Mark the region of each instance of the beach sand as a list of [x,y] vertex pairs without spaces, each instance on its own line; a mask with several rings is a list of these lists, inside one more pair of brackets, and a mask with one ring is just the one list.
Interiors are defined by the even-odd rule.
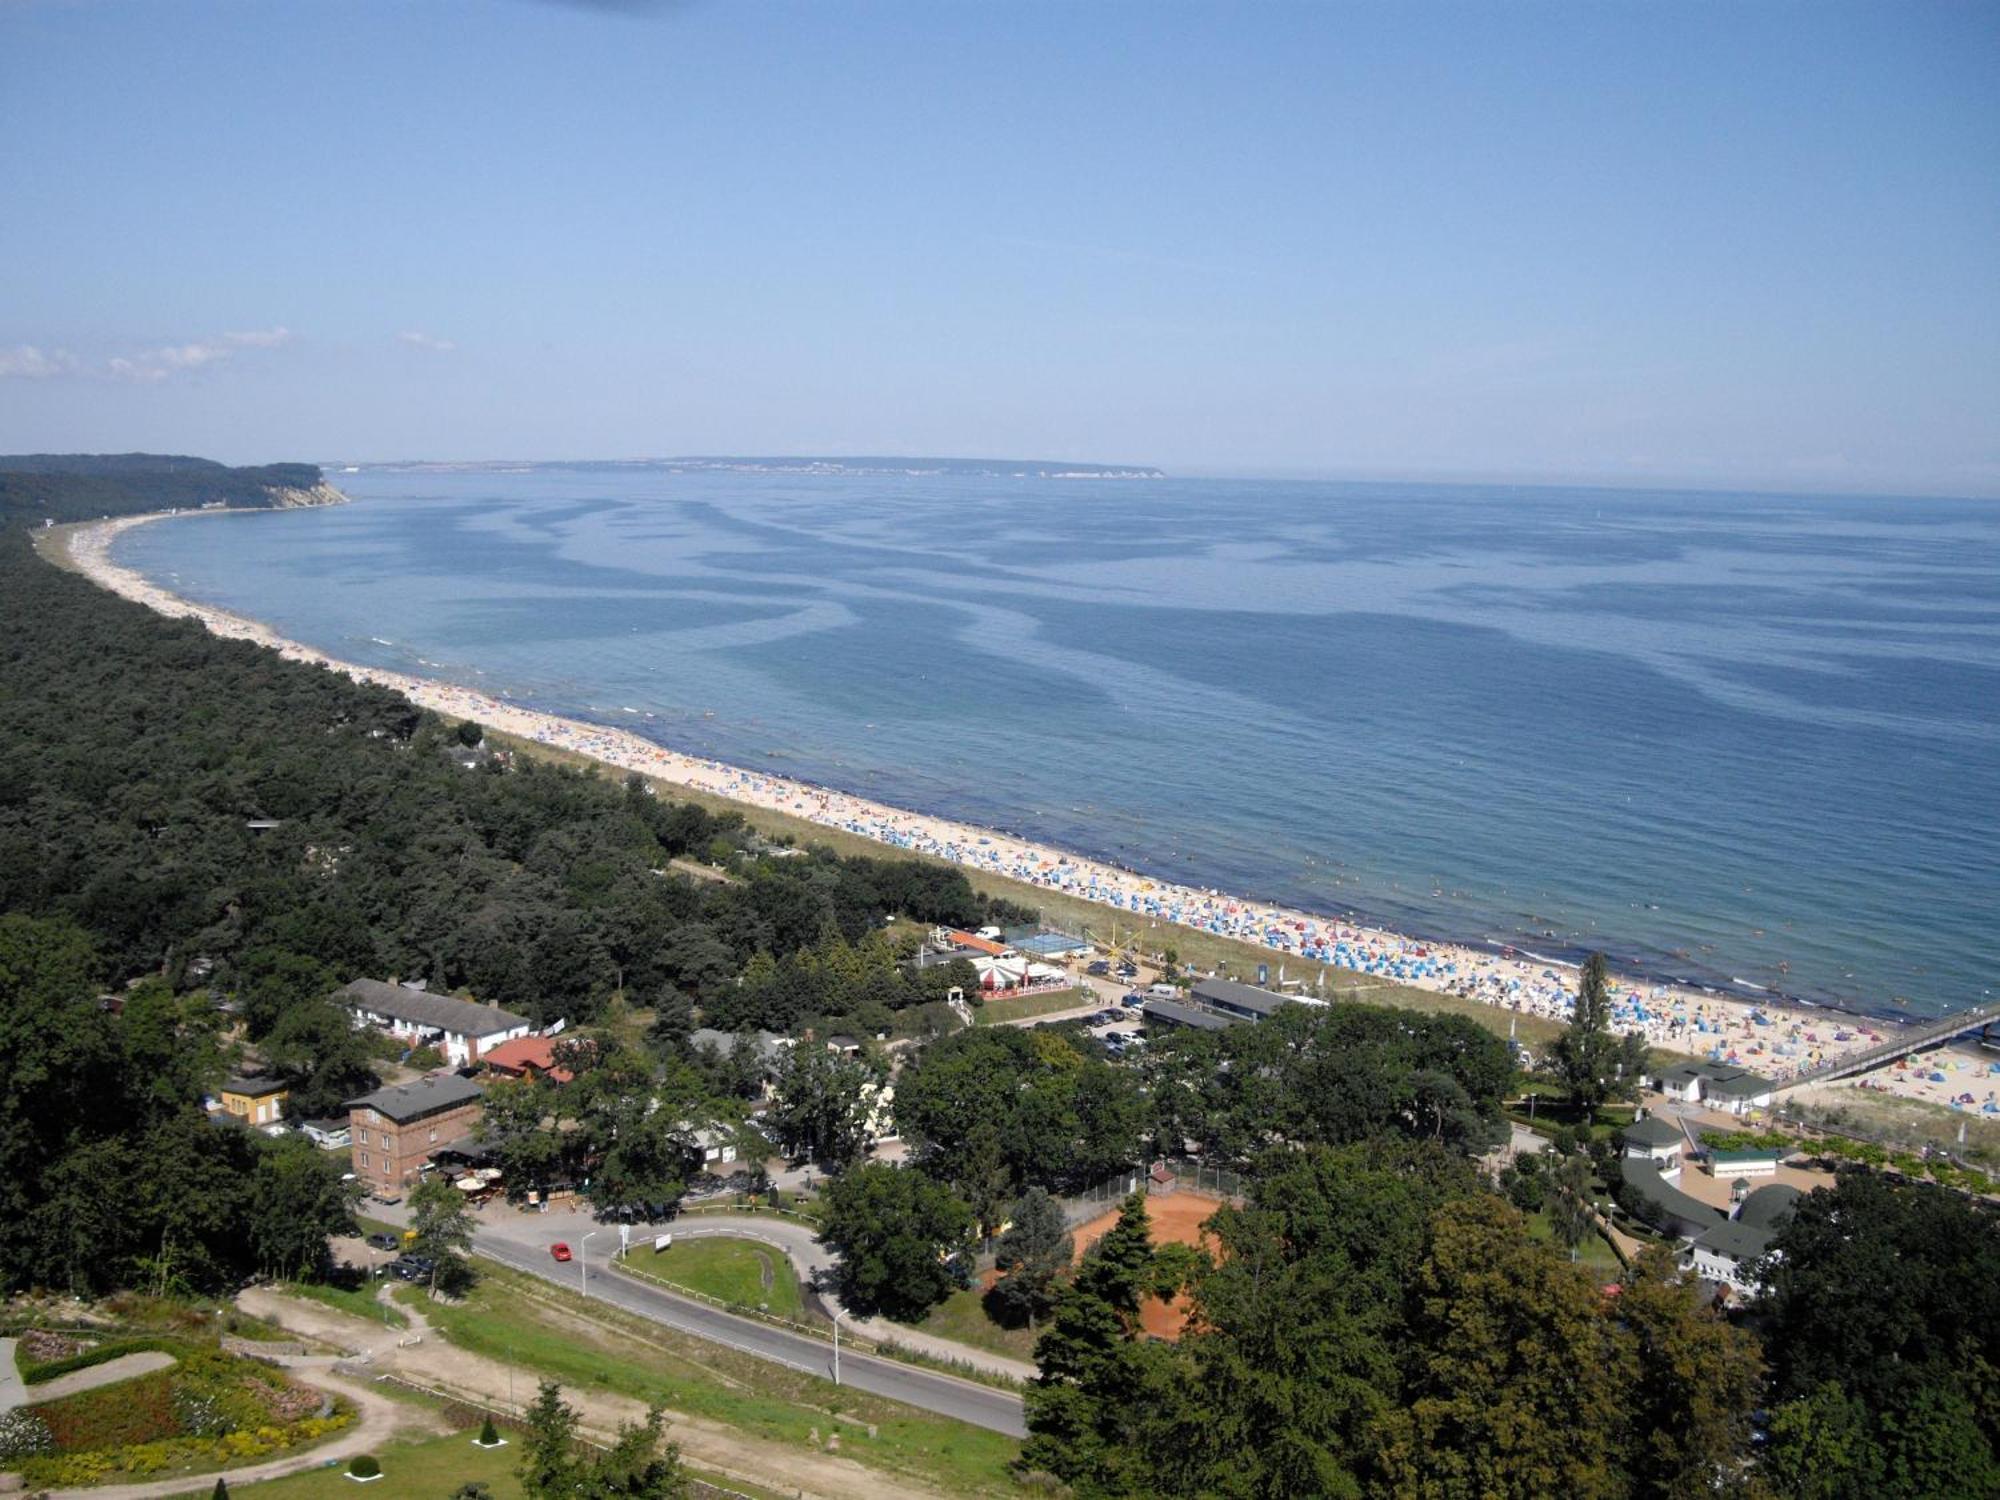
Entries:
[[[73,564],[95,583],[164,615],[196,619],[216,635],[253,641],[284,656],[397,690],[424,707],[673,784],[762,808],[1098,903],[1113,912],[1230,937],[1268,950],[1274,961],[1304,960],[1309,973],[1324,964],[1557,1022],[1566,1021],[1574,1004],[1575,968],[1528,955],[1410,938],[1390,931],[1167,882],[986,829],[902,810],[837,791],[673,751],[632,733],[537,711],[449,683],[341,661],[282,637],[260,622],[181,598],[111,560],[110,548],[120,533],[170,514],[216,516],[230,511],[202,511],[123,517],[68,529],[63,540]],[[1614,1025],[1664,1049],[1736,1064],[1777,1080],[1889,1039],[1892,1025],[1779,1002],[1759,1003],[1616,975]]]

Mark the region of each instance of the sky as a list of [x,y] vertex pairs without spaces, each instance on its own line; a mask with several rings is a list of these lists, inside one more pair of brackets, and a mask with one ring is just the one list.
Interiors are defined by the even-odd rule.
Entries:
[[2000,496],[2000,4],[1516,3],[816,3],[286,0],[0,0],[0,451],[190,451],[230,461],[632,457],[697,453],[950,454],[1152,463],[1176,473],[1533,480]]

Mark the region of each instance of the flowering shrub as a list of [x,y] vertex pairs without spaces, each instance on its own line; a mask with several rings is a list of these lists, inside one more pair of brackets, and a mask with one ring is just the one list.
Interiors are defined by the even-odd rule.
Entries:
[[9,1412],[0,1419],[0,1460],[12,1460],[52,1453],[56,1450],[56,1441],[46,1422],[31,1409],[21,1408]]
[[348,1426],[355,1419],[352,1411],[337,1411],[329,1417],[314,1417],[281,1426],[265,1425],[252,1429],[241,1429],[219,1437],[187,1436],[111,1449],[29,1457],[17,1465],[31,1489],[90,1485],[121,1476],[141,1476],[207,1462],[231,1465],[268,1456],[317,1441]]

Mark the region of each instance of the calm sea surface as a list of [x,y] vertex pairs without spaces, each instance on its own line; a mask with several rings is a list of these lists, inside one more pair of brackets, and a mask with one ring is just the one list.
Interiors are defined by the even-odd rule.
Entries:
[[140,527],[119,543],[118,558],[191,597],[245,613],[338,657],[457,681],[551,710],[628,727],[671,746],[1005,829],[1190,883],[1390,921],[1426,935],[1515,941],[1544,954],[1598,947],[1655,973],[1756,984],[1874,1009],[1953,1011],[2000,990],[2000,504],[1965,502],[1220,481],[1099,481],[603,471],[549,467],[523,472],[333,474],[356,505]]

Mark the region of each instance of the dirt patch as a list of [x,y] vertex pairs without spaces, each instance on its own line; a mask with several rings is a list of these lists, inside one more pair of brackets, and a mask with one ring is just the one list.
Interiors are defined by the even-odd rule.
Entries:
[[[1157,1244],[1177,1243],[1218,1248],[1213,1238],[1203,1233],[1201,1225],[1222,1205],[1221,1200],[1182,1188],[1174,1192],[1147,1196],[1151,1242]],[[1171,1300],[1147,1299],[1141,1309],[1141,1325],[1148,1334],[1171,1341],[1179,1338],[1191,1313],[1187,1297],[1178,1296]],[[1077,1227],[1072,1233],[1078,1259],[1116,1224],[1119,1213],[1114,1209]]]

